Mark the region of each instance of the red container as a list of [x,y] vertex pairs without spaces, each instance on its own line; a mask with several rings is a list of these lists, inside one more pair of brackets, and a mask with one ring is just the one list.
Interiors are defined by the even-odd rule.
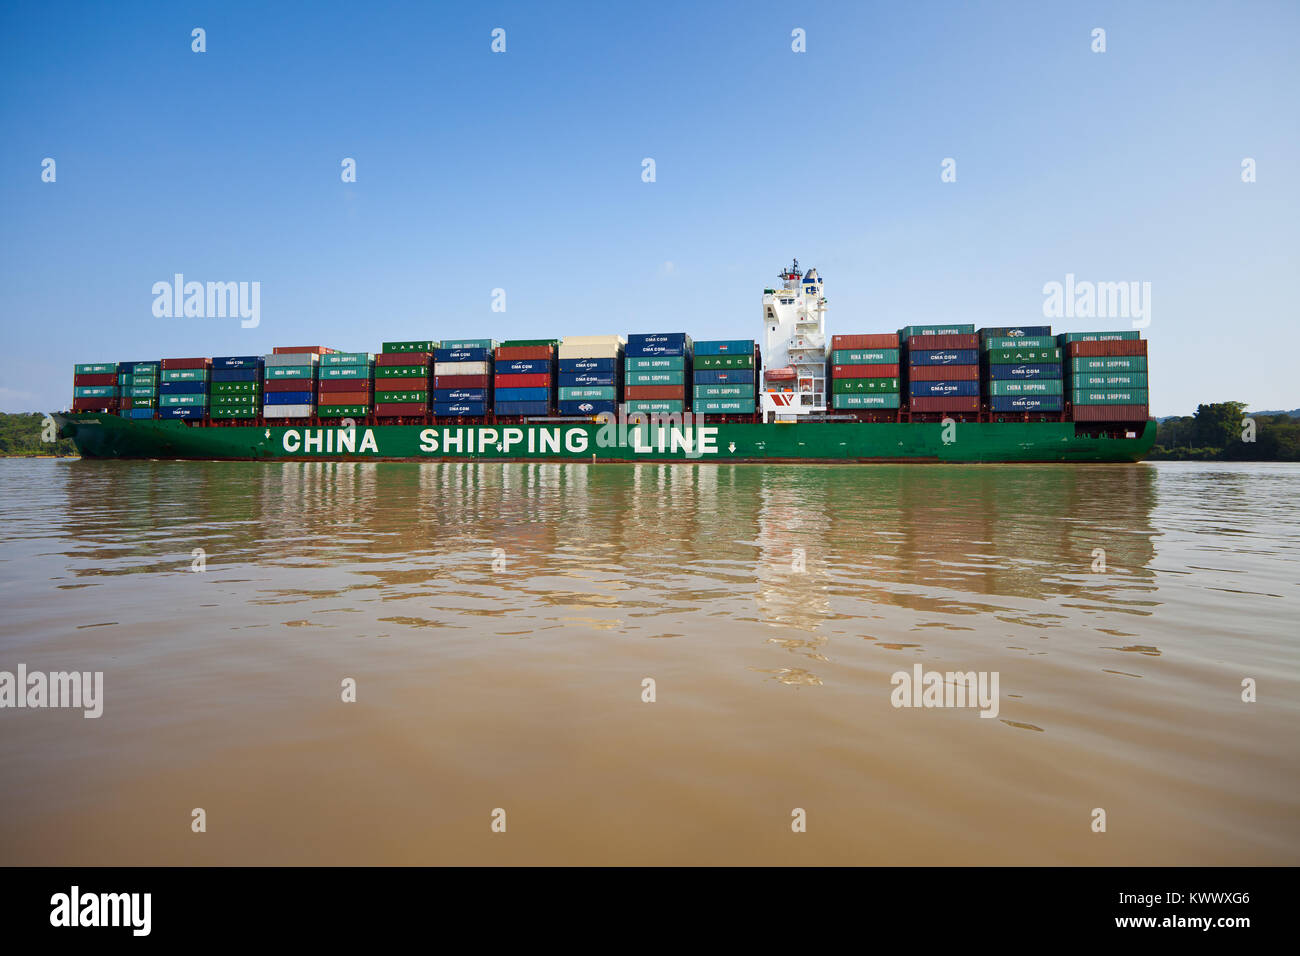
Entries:
[[[1149,417],[1149,406],[1143,405],[1073,405],[1072,410],[1072,420],[1083,422],[1145,422]],[[1082,344],[1120,344],[1118,343],[1078,343]]]
[[1147,356],[1147,339],[1095,342],[1072,342],[1067,345],[1067,354],[1069,358],[1080,357],[1108,357],[1131,356]]
[[897,333],[890,333],[886,334],[860,334],[836,335],[832,337],[831,346],[832,350],[870,349],[898,348],[900,341]]
[[435,388],[441,389],[460,388],[487,388],[490,383],[490,376],[486,374],[474,375],[435,376]]
[[161,360],[161,368],[165,370],[182,369],[198,369],[210,367],[211,362],[210,358],[167,358]]
[[[366,379],[321,379],[319,383],[318,390],[320,394],[370,392],[370,381]],[[343,402],[332,402],[332,404],[348,404]]]
[[374,412],[377,416],[420,416],[428,413],[428,407],[423,403],[415,402],[413,403],[381,403],[375,405]]
[[551,383],[551,376],[546,373],[518,373],[514,374],[499,374],[495,376],[495,388],[523,388],[538,387],[549,388]]
[[895,378],[899,376],[900,364],[841,365],[832,366],[832,378]]
[[81,374],[74,374],[74,386],[113,386],[117,384],[117,375],[114,373],[83,373]]
[[301,347],[279,347],[273,348],[273,354],[313,354],[322,355],[335,352],[337,350],[321,346],[303,346]]
[[263,388],[264,392],[303,392],[316,391],[316,380],[303,379],[268,379],[264,381]]
[[918,335],[910,337],[906,344],[909,349],[923,350],[946,349],[976,349],[980,347],[979,337],[976,333],[967,335]]
[[495,359],[500,360],[527,359],[549,359],[553,358],[554,353],[552,348],[547,346],[514,346],[510,347],[500,346],[495,351]]
[[423,352],[403,352],[401,353],[381,353],[376,356],[376,366],[405,366],[428,365],[433,357],[431,353]]
[[625,390],[625,397],[629,400],[684,400],[686,392],[685,386],[673,385],[628,385]]
[[72,411],[96,411],[104,409],[115,410],[119,408],[119,400],[116,398],[73,398]]
[[374,391],[429,391],[429,382],[427,378],[386,377],[382,378],[378,377],[374,380]]
[[371,400],[371,393],[367,391],[351,391],[349,392],[332,392],[320,395],[318,405],[369,405]]
[[909,379],[915,381],[966,381],[979,379],[979,365],[926,365],[926,366],[909,366]]
[[968,397],[954,396],[932,397],[911,397],[909,402],[910,410],[914,412],[978,412],[980,407],[980,398],[975,396]]

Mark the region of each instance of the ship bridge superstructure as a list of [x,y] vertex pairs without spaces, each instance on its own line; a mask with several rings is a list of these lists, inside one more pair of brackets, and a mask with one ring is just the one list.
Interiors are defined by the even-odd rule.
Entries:
[[795,258],[791,266],[783,268],[778,275],[782,283],[781,287],[764,289],[762,305],[764,330],[763,377],[759,393],[764,421],[796,421],[803,417],[826,412],[827,403],[825,314],[827,307],[822,278],[814,267],[802,273]]

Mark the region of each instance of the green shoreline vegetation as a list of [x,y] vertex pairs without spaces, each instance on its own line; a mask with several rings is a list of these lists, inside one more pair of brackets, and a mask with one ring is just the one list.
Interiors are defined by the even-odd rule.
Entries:
[[[1158,423],[1156,442],[1146,460],[1249,461],[1300,461],[1300,417],[1293,413],[1252,414],[1245,411],[1245,402],[1201,404],[1194,415],[1166,419]],[[0,457],[77,457],[74,443],[66,439],[50,444],[41,441],[43,414],[39,413],[0,413]],[[1244,440],[1249,434],[1247,420],[1254,422],[1254,441]]]

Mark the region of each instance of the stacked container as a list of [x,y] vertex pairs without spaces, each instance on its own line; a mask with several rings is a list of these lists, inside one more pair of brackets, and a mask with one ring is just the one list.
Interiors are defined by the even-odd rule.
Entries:
[[628,412],[662,413],[681,413],[689,410],[690,394],[687,386],[691,380],[693,349],[692,339],[685,333],[640,333],[629,335],[625,351],[625,397]]
[[419,417],[428,414],[431,396],[431,364],[437,343],[431,340],[383,342],[383,352],[375,359],[373,398],[375,415],[382,417]]
[[159,390],[158,386],[159,374],[159,363],[155,361],[118,363],[118,382],[120,394],[119,416],[134,419],[153,419],[157,414]]
[[621,399],[622,365],[626,343],[623,337],[616,335],[572,336],[563,339],[557,350],[558,372],[558,411],[562,415],[594,416],[606,412],[614,414]]
[[834,411],[855,413],[898,410],[901,404],[900,371],[900,338],[898,333],[838,335],[832,337],[829,371],[832,401],[831,406]]
[[693,348],[693,378],[692,409],[697,414],[753,416],[757,407],[757,347],[754,340],[713,340],[695,342]]
[[194,420],[208,417],[211,358],[179,358],[163,359],[161,365],[158,404],[158,417],[164,419],[177,419]]
[[1149,398],[1147,375],[1147,343],[1136,329],[1112,332],[1088,333],[1062,333],[1057,339],[1065,350],[1067,376],[1066,385],[1073,421],[1114,422],[1145,421],[1149,416]]
[[333,352],[321,356],[318,374],[318,396],[317,415],[321,418],[365,417],[370,414],[373,403],[373,384],[374,356],[370,353]]
[[985,395],[992,417],[1024,413],[1060,413],[1064,407],[1061,353],[1048,326],[981,329],[981,363]]
[[491,339],[446,340],[434,352],[434,397],[433,408],[435,416],[458,418],[484,418],[491,407],[493,352],[497,344]]
[[907,354],[906,373],[910,412],[916,413],[977,414],[980,409],[979,340],[973,325],[936,325],[932,326],[909,326],[899,331],[899,338]]
[[263,356],[238,356],[214,357],[212,361],[210,392],[210,417],[214,420],[239,420],[256,418],[261,414],[263,393]]
[[118,411],[120,407],[120,399],[121,391],[118,382],[118,367],[116,363],[90,363],[74,365],[74,397],[72,411]]
[[501,416],[548,415],[554,406],[557,340],[509,340],[502,343],[495,351],[494,390],[494,413]]
[[319,366],[322,354],[330,351],[319,347],[274,348],[273,354],[263,356],[263,376],[262,413],[267,418],[309,418],[315,415]]

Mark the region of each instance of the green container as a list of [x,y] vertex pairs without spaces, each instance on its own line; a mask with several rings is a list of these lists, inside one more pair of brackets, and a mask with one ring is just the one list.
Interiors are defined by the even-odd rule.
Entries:
[[145,398],[157,396],[158,392],[157,387],[143,386],[133,386],[128,389],[124,389],[123,393],[133,398]]
[[500,343],[500,347],[557,347],[560,343],[560,339],[525,339],[523,340],[505,340]]
[[159,397],[159,407],[196,406],[207,406],[209,401],[209,396],[202,394],[166,394]]
[[157,385],[158,379],[156,373],[132,373],[126,375],[127,384],[134,385]]
[[317,410],[318,417],[343,417],[364,416],[370,413],[370,407],[366,405],[320,405]]
[[399,341],[382,343],[382,349],[384,353],[420,352],[425,353],[431,353],[437,346],[437,342],[430,340],[417,340],[415,341]]
[[745,355],[737,354],[729,355],[697,355],[694,359],[694,369],[699,370],[746,369],[754,369],[754,358],[752,354]]
[[304,366],[277,366],[265,367],[264,376],[266,380],[279,379],[306,380],[316,379],[316,365],[306,365]]
[[997,337],[991,337],[984,340],[983,347],[985,351],[993,349],[1044,349],[1057,347],[1057,342],[1054,336]]
[[679,413],[683,411],[684,404],[682,400],[672,399],[674,400],[631,400],[625,403],[627,412],[660,413]]
[[154,408],[158,405],[156,397],[134,397],[130,399],[130,407],[135,408]]
[[900,337],[905,340],[915,337],[924,337],[928,335],[967,335],[975,333],[975,326],[970,324],[927,325],[909,326],[899,330]]
[[425,365],[401,366],[377,366],[375,368],[374,378],[429,378],[431,369]]
[[755,410],[755,401],[752,397],[747,399],[713,399],[697,400],[693,406],[693,411],[698,414],[752,414]]
[[705,399],[724,399],[747,398],[753,401],[756,387],[752,384],[694,385],[694,396],[696,400]]
[[427,403],[429,398],[429,392],[425,390],[413,390],[411,391],[380,391],[376,393],[373,400],[377,403]]
[[1060,363],[1062,356],[1062,349],[1055,347],[1047,348],[1015,348],[991,349],[987,352],[989,364],[1041,364]]
[[96,364],[78,364],[74,365],[74,374],[97,374],[116,373],[117,369],[116,363],[100,363]]
[[260,394],[262,387],[261,382],[251,381],[219,381],[210,383],[210,391],[212,395]]
[[558,401],[572,401],[588,399],[595,400],[616,400],[616,386],[565,386],[558,389]]
[[120,389],[116,386],[76,386],[74,389],[74,397],[79,398],[117,398],[120,394]]
[[162,380],[164,382],[183,382],[208,381],[210,374],[209,369],[184,369],[162,370]]
[[879,393],[900,392],[900,380],[896,378],[832,378],[832,390],[834,394],[862,393],[866,392]]
[[257,394],[225,394],[217,395],[210,395],[210,404],[214,407],[220,406],[227,407],[255,407],[261,405],[262,397]]
[[896,409],[900,407],[900,393],[873,393],[833,394],[833,408],[844,410],[887,409]]
[[993,380],[988,383],[990,395],[995,396],[1026,395],[1061,395],[1063,382],[1059,379],[1035,379],[1033,380]]
[[1080,390],[1089,389],[1144,389],[1148,387],[1147,374],[1143,372],[1087,372],[1073,374],[1071,388]]
[[630,357],[625,359],[625,371],[629,373],[639,371],[677,371],[681,372],[685,370],[685,356],[661,356],[659,357]]
[[1075,358],[1070,360],[1070,371],[1076,374],[1082,372],[1147,372],[1147,358],[1143,356],[1121,356],[1119,357],[1095,357]]
[[326,367],[320,369],[319,377],[323,379],[359,379],[366,380],[371,377],[371,367],[367,364],[360,365],[346,365]]
[[156,362],[143,362],[136,364],[133,368],[133,374],[138,375],[142,374],[156,376],[160,370],[160,364]]
[[1072,403],[1078,405],[1148,405],[1148,393],[1146,389],[1106,389],[1102,390],[1086,389],[1073,389],[1071,393]]
[[373,362],[373,355],[369,353],[351,353],[340,352],[331,353],[321,356],[320,361],[321,366],[361,366],[368,365]]
[[900,364],[900,349],[845,349],[831,351],[831,365],[882,364]]
[[256,418],[259,410],[255,407],[213,406],[209,411],[209,416],[213,419],[235,419]]
[[489,338],[483,339],[466,339],[444,340],[439,343],[439,348],[449,350],[456,350],[478,348],[493,350],[497,347],[496,341]]
[[1139,330],[1123,330],[1119,331],[1061,333],[1057,335],[1057,343],[1062,345],[1072,342],[1094,342],[1139,340],[1141,336]]
[[684,371],[664,371],[656,372],[648,371],[626,372],[626,385],[632,386],[645,385],[679,386],[686,384]]

